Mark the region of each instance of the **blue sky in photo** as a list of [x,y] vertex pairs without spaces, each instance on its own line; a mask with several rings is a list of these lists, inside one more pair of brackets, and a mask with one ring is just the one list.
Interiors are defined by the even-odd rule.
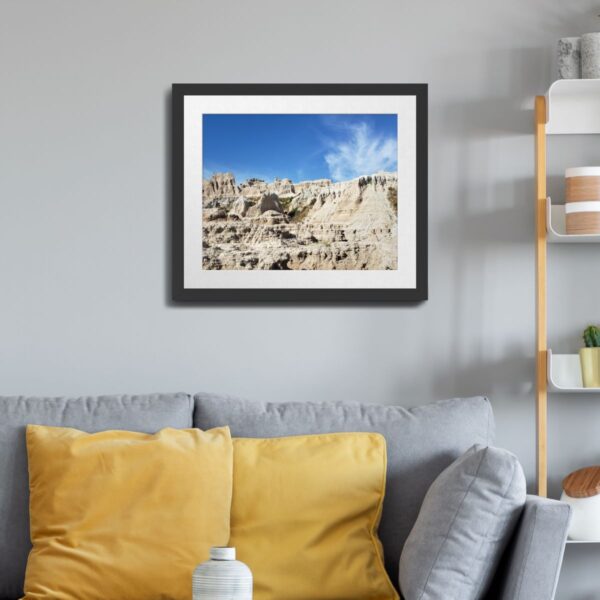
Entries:
[[287,178],[297,181],[325,178],[342,181],[381,171],[397,171],[397,115],[390,114],[204,114],[203,119],[203,176],[208,179],[214,172],[233,172],[238,183],[252,177],[271,181],[275,178]]

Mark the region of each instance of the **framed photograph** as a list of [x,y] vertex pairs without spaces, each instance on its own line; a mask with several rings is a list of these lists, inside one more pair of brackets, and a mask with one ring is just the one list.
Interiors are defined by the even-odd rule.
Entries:
[[423,84],[174,84],[172,89],[173,137],[172,285],[174,301],[221,302],[311,302],[322,303],[417,302],[427,299],[427,86]]

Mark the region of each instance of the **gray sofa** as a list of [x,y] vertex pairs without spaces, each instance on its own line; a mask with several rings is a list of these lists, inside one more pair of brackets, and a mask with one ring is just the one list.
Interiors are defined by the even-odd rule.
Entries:
[[[393,582],[397,585],[399,556],[428,487],[440,472],[474,443],[492,445],[494,440],[494,421],[490,402],[484,398],[451,399],[412,409],[369,404],[309,403],[266,404],[207,394],[179,394],[58,398],[0,397],[0,598],[14,600],[21,596],[25,567],[30,546],[28,526],[28,478],[24,430],[28,423],[72,427],[90,432],[113,429],[153,432],[165,427],[185,428],[194,426],[204,429],[227,424],[235,437],[271,437],[305,433],[317,433],[341,431],[378,431],[386,437],[388,449],[388,477],[380,533],[385,552],[386,566]],[[554,597],[570,515],[568,506],[560,502],[529,496],[520,522],[487,597],[491,600],[550,600]]]

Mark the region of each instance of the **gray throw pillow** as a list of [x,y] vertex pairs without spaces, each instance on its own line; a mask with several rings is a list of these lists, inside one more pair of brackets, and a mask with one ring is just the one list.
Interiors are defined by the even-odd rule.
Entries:
[[476,600],[484,597],[526,501],[526,483],[523,471],[516,457],[506,450],[476,445],[444,470],[431,485],[425,497],[418,517],[406,542],[400,560],[400,588],[405,600]]

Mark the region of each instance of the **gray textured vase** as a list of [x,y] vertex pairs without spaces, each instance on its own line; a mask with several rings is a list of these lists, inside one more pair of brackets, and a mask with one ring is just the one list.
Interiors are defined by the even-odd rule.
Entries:
[[581,39],[582,78],[586,79],[595,79],[600,78],[600,32],[584,34]]
[[576,79],[581,78],[582,69],[581,64],[581,37],[567,37],[559,40],[557,49],[558,67],[558,74],[561,79]]
[[248,566],[241,562],[236,560],[236,548],[214,547],[210,551],[210,560],[198,566],[194,571],[192,580],[193,600],[252,600],[253,581],[252,574]]

